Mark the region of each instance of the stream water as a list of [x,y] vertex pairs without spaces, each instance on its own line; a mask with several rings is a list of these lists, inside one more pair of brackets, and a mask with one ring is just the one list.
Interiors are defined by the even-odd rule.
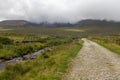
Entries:
[[0,73],[3,69],[4,71],[4,68],[8,65],[13,65],[21,61],[23,61],[29,59],[33,59],[37,58],[38,55],[46,51],[46,50],[50,50],[52,49],[48,47],[46,48],[45,48],[33,53],[25,55],[22,57],[13,58],[13,59],[0,62]]

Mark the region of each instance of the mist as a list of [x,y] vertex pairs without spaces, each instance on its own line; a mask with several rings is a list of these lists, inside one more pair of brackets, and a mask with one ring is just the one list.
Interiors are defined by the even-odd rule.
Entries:
[[43,22],[51,22],[49,23],[58,22],[67,22],[74,23],[80,20],[85,19],[102,19],[111,20],[120,21],[120,5],[120,0],[0,0],[0,21],[3,20],[25,20],[38,23]]

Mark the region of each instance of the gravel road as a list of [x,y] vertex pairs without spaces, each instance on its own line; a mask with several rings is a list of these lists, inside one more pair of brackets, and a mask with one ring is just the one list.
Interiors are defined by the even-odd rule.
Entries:
[[84,44],[83,47],[75,58],[72,60],[69,71],[68,72],[63,78],[62,80],[120,80],[120,56],[99,45],[98,44],[86,39],[82,39],[84,40]]

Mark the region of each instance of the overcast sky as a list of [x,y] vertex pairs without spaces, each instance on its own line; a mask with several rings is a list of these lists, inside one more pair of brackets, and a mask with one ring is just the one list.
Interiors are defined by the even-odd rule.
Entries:
[[47,22],[45,21],[52,22],[76,22],[83,19],[104,19],[120,21],[120,0],[0,0],[0,20],[4,20],[8,19],[11,20],[12,19],[17,20],[15,19],[26,20],[36,22]]

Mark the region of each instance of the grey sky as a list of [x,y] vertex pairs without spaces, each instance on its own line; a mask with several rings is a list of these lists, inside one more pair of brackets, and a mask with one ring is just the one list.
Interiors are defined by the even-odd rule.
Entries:
[[82,19],[104,19],[120,21],[120,0],[0,0],[0,20],[9,19],[18,19],[31,21],[36,22],[41,22],[45,21],[52,22],[74,22],[78,21]]

